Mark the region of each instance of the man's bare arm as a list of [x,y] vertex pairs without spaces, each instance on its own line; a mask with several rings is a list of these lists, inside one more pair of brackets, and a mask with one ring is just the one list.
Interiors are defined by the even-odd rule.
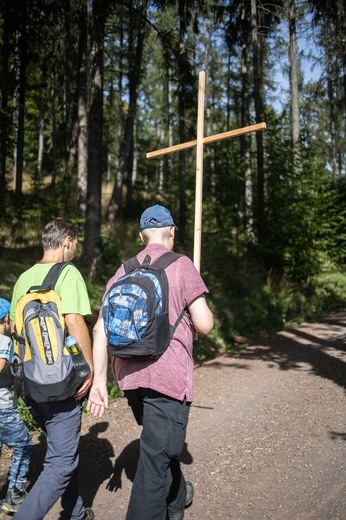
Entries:
[[212,329],[214,325],[214,319],[213,314],[208,306],[204,295],[195,300],[188,306],[192,321],[196,330],[200,333],[204,334],[208,334]]

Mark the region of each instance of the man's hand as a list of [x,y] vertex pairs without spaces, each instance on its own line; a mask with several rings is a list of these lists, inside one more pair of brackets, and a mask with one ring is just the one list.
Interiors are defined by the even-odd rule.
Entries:
[[105,412],[108,407],[108,393],[106,385],[98,385],[94,383],[90,391],[86,409],[91,412],[94,416],[102,418]]
[[83,382],[82,386],[78,389],[74,396],[75,399],[77,400],[81,400],[88,392],[91,387],[92,383],[93,376],[93,372],[90,372]]

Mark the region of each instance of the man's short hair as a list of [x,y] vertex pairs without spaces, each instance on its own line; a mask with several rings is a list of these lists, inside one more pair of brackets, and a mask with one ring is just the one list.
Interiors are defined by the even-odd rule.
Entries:
[[74,223],[69,220],[64,219],[59,216],[52,221],[47,224],[44,228],[42,234],[42,242],[44,250],[57,249],[60,247],[65,238],[69,236],[74,241],[77,237],[77,228]]

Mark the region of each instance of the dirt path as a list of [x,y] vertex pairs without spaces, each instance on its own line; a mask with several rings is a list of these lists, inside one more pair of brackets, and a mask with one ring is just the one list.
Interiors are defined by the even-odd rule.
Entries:
[[[346,520],[346,420],[345,416],[346,360],[346,314],[341,314],[312,325],[304,325],[255,343],[236,355],[220,357],[195,369],[195,400],[191,412],[185,452],[182,457],[185,476],[195,484],[195,501],[185,514],[185,520],[223,519],[242,520]],[[90,416],[84,416],[81,443],[81,490],[87,506],[92,505],[98,520],[124,520],[138,454],[138,440],[140,432],[124,399],[113,402],[104,420],[96,420]],[[39,467],[44,446],[36,442],[30,478],[34,478]],[[47,520],[57,520],[61,508],[57,504],[47,516]]]

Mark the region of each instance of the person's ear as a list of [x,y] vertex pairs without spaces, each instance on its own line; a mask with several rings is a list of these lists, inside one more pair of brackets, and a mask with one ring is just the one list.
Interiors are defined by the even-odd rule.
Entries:
[[63,241],[64,248],[65,246],[68,251],[71,247],[72,242],[73,242],[70,236],[67,236],[64,241],[64,243]]
[[173,238],[175,238],[175,233],[176,229],[175,226],[171,226],[170,230],[170,234],[171,238],[175,239]]
[[142,231],[139,232],[139,236],[140,238],[142,243],[145,243],[145,240],[143,236]]

